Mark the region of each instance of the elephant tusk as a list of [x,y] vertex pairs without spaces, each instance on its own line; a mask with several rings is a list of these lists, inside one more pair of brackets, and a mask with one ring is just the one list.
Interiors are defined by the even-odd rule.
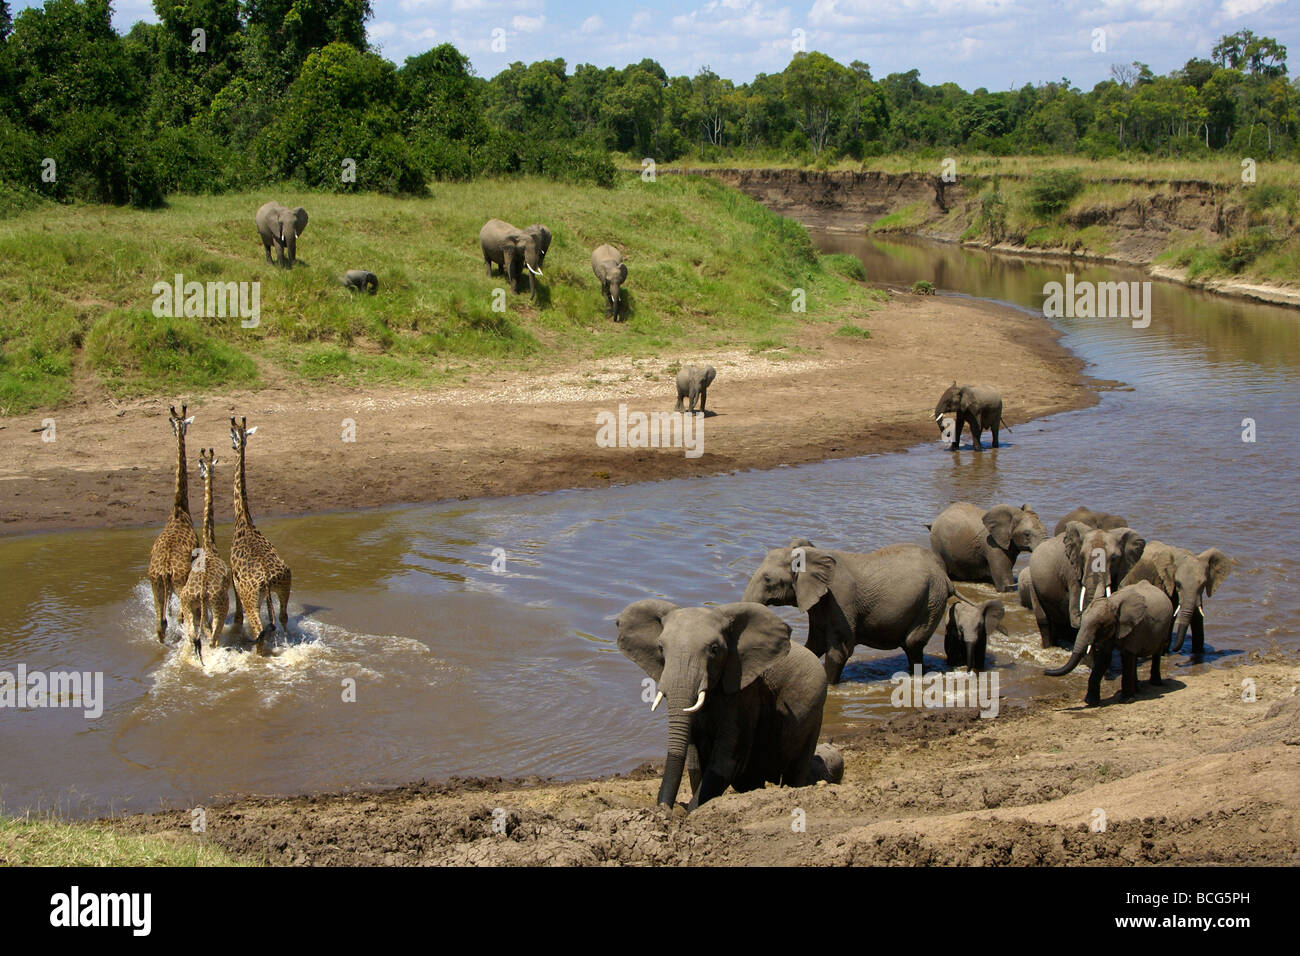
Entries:
[[706,692],[702,689],[694,706],[684,709],[684,713],[695,713],[703,706],[705,699]]
[[944,416],[941,414],[937,416],[936,415],[935,421],[938,422],[942,420]]
[[1084,607],[1085,591],[1081,590],[1079,602],[1079,609],[1081,613]]
[[1110,597],[1112,593],[1111,585],[1107,584],[1106,589],[1106,597]]
[[656,710],[663,698],[663,692],[659,691],[656,696],[650,708],[652,712]]
[[1196,609],[1198,614],[1199,613],[1203,620],[1205,619],[1205,613],[1204,615],[1203,605],[1198,605]]
[[1181,604],[1175,605],[1174,614],[1174,618],[1176,622],[1179,613],[1181,608]]

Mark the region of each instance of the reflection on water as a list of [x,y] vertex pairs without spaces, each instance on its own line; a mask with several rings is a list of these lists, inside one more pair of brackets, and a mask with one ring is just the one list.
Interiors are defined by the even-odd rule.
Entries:
[[[628,602],[651,595],[687,604],[736,600],[765,549],[799,535],[825,546],[865,551],[897,541],[927,542],[924,524],[951,501],[1031,503],[1049,524],[1079,503],[1125,514],[1146,536],[1198,549],[1218,545],[1242,563],[1208,603],[1208,640],[1218,657],[1296,640],[1300,600],[1287,584],[1300,570],[1280,531],[1300,525],[1292,489],[1300,457],[1289,428],[1300,413],[1300,316],[1287,310],[1220,300],[1156,282],[1152,327],[1137,331],[1121,320],[1061,320],[1066,345],[1094,364],[1097,376],[1124,380],[1135,390],[1105,393],[1099,406],[1016,427],[1005,449],[948,453],[932,443],[907,452],[720,477],[262,522],[262,527],[294,568],[293,643],[266,659],[234,646],[206,652],[202,668],[187,649],[161,649],[151,636],[152,606],[143,571],[156,528],[36,535],[0,541],[5,597],[0,603],[0,668],[98,670],[105,674],[105,715],[91,722],[78,711],[0,709],[0,798],[7,809],[57,805],[76,813],[194,804],[235,792],[291,792],[472,774],[580,776],[625,770],[664,751],[664,721],[640,699],[642,674],[613,645],[613,619]],[[903,284],[927,277],[939,287],[1036,308],[1046,281],[1059,281],[1067,266],[1006,260],[949,246],[888,243],[824,234],[821,244],[861,255],[872,278]],[[991,649],[1008,707],[1046,690],[1082,689],[1085,671],[1054,682],[1038,672],[1065,652],[1041,650],[1030,613],[1014,606]],[[830,694],[825,732],[888,713],[889,675],[905,666],[903,655],[861,650]],[[1124,270],[1080,265],[1080,280],[1143,278]],[[779,609],[802,641],[805,622],[792,609]],[[1240,441],[1244,418],[1256,420],[1257,443]],[[494,548],[506,550],[505,570],[492,570]],[[941,665],[941,639],[934,639],[928,663]]]

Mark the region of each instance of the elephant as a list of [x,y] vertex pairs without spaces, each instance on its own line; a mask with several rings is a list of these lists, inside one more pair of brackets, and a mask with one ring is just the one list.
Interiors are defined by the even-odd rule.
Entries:
[[1074,643],[1084,608],[1093,601],[1110,594],[1141,557],[1146,544],[1145,540],[1131,528],[1109,530],[1093,529],[1079,523],[1071,523],[1063,533],[1046,541],[1032,552],[1028,567],[1029,592],[1043,647]]
[[519,293],[521,276],[527,271],[531,299],[536,297],[536,277],[542,277],[540,248],[538,235],[517,229],[510,224],[498,219],[491,219],[482,227],[479,238],[487,274],[491,278],[493,264],[500,266],[503,274],[507,276],[513,292]]
[[931,549],[941,559],[950,578],[961,581],[991,582],[998,591],[1009,591],[1017,587],[1013,569],[1018,556],[1035,548],[1047,539],[1046,529],[1034,510],[1027,504],[1020,506],[998,505],[986,511],[968,502],[959,502],[945,509],[927,528],[930,532]]
[[591,257],[591,262],[594,274],[600,280],[607,311],[616,322],[620,320],[621,304],[621,286],[627,280],[628,270],[618,249],[608,244],[603,244],[594,250]]
[[1001,624],[1006,610],[1001,600],[990,599],[977,606],[955,602],[949,605],[944,644],[947,663],[950,668],[965,666],[967,670],[976,672],[985,670],[988,633],[996,629],[1004,633]]
[[742,792],[761,788],[768,782],[792,786],[809,785],[827,691],[826,679],[818,661],[806,648],[790,643],[790,627],[768,608],[754,603],[731,603],[713,607],[683,608],[661,599],[644,599],[628,605],[617,617],[617,647],[657,683],[658,689],[651,711],[666,697],[668,705],[668,751],[657,803],[674,806],[684,766],[689,774],[692,794],[688,812],[724,792],[729,785]]
[[833,744],[827,743],[818,745],[815,750],[810,771],[810,782],[823,781],[836,784],[843,782],[844,762],[842,754]]
[[934,410],[935,420],[939,425],[941,432],[946,432],[942,420],[947,415],[953,415],[956,421],[949,450],[958,449],[963,426],[969,427],[975,450],[983,450],[981,435],[983,431],[990,430],[992,434],[992,448],[999,448],[999,430],[1001,426],[1008,427],[1002,417],[1003,403],[1000,393],[989,385],[959,385],[955,382],[944,392]]
[[1204,596],[1211,596],[1221,585],[1235,561],[1216,548],[1207,549],[1198,554],[1157,541],[1152,541],[1147,544],[1140,561],[1130,570],[1121,583],[1125,585],[1145,581],[1159,588],[1175,605],[1175,630],[1169,649],[1170,654],[1182,651],[1189,625],[1192,632],[1192,655],[1201,656],[1204,648]]
[[1132,700],[1137,691],[1137,665],[1139,658],[1151,657],[1150,684],[1161,686],[1160,657],[1165,650],[1173,619],[1173,604],[1160,589],[1144,580],[1121,588],[1091,604],[1084,612],[1069,660],[1060,668],[1044,670],[1047,676],[1063,676],[1071,672],[1091,649],[1092,656],[1091,669],[1085,701],[1090,707],[1100,704],[1100,684],[1109,667],[1114,648],[1119,647],[1122,664],[1120,701]]
[[1058,522],[1053,532],[1054,535],[1062,534],[1073,520],[1090,527],[1105,530],[1112,530],[1124,527],[1130,527],[1128,520],[1118,515],[1094,510],[1081,506],[1073,510]]
[[543,268],[545,257],[549,249],[552,237],[550,230],[544,224],[535,223],[525,227],[525,233],[533,236],[538,250],[537,261],[537,268],[540,272]]
[[689,411],[694,413],[697,398],[698,398],[701,412],[707,414],[706,409],[707,391],[716,376],[716,369],[712,366],[686,365],[679,370],[676,377],[677,401],[674,409],[682,412],[684,400],[689,399]]
[[363,270],[348,270],[340,280],[343,285],[353,291],[368,291],[371,296],[377,294],[379,283],[375,273]]
[[892,545],[867,554],[818,549],[809,544],[770,550],[749,580],[741,600],[769,605],[796,606],[808,615],[807,649],[817,656],[825,656],[823,664],[829,684],[838,684],[845,664],[858,644],[884,650],[903,648],[911,668],[922,664],[924,648],[944,615],[949,600],[958,594],[939,560],[929,549],[913,544]]
[[278,263],[281,267],[292,268],[296,261],[296,241],[306,229],[309,214],[301,206],[291,210],[271,200],[257,210],[255,221],[265,252],[268,263],[272,263],[271,250],[273,243],[276,247]]

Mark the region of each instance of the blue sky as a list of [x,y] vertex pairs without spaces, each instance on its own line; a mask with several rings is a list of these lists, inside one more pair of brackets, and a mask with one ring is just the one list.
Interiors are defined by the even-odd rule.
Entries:
[[[867,61],[876,77],[917,67],[926,83],[953,81],[970,90],[980,86],[997,90],[1066,77],[1085,90],[1109,75],[1110,63],[1140,60],[1161,74],[1179,66],[1191,55],[1207,56],[1219,36],[1247,27],[1284,43],[1294,59],[1292,74],[1300,70],[1300,0],[1082,0],[1068,3],[1037,0],[815,0],[806,3],[771,0],[644,0],[622,3],[561,0],[372,0],[375,16],[368,25],[370,40],[394,63],[448,40],[470,56],[477,74],[490,77],[511,62],[564,57],[570,67],[583,62],[619,67],[649,56],[659,61],[671,75],[694,74],[702,65],[739,82],[761,72],[780,72],[791,56],[795,30],[803,30],[806,49],[824,51],[844,63],[857,59]],[[156,20],[149,0],[116,0],[115,24],[123,32],[138,19]],[[1105,52],[1093,52],[1095,30],[1105,30]]]

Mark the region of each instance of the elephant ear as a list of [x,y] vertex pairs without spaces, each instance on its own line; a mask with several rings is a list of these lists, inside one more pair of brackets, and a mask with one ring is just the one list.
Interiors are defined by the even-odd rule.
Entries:
[[734,694],[751,684],[756,678],[790,651],[790,627],[776,614],[766,606],[752,602],[738,602],[718,607],[728,622],[723,633],[729,645],[729,653],[722,677],[722,687],[725,693]]
[[1123,641],[1129,637],[1147,615],[1148,609],[1145,597],[1135,594],[1125,595],[1125,600],[1117,602],[1112,598],[1107,600],[1111,607],[1111,612],[1114,616],[1116,641]]
[[1078,522],[1071,521],[1063,533],[1063,541],[1066,554],[1072,569],[1076,574],[1081,566],[1083,539],[1084,534],[1088,529]]
[[797,606],[799,610],[807,612],[820,601],[829,589],[836,565],[836,559],[828,552],[804,547],[804,571],[798,572],[792,571]]
[[1176,590],[1176,582],[1177,560],[1169,548],[1159,548],[1145,553],[1142,559],[1125,577],[1123,583],[1136,583],[1141,580],[1145,580],[1159,588],[1168,596],[1172,598]]
[[706,388],[711,384],[716,376],[716,369],[712,366],[708,366],[705,370],[701,382],[701,387]]
[[1006,505],[999,505],[985,512],[982,521],[988,532],[988,536],[995,546],[1003,550],[1010,549],[1015,519],[1014,509]]
[[308,215],[306,211],[303,207],[297,207],[293,212],[295,223],[295,231],[297,236],[300,236],[305,230],[308,220]]
[[667,601],[656,599],[645,599],[628,605],[619,615],[616,622],[618,633],[617,643],[621,652],[639,666],[654,680],[658,681],[662,673],[664,664],[659,645],[659,639],[664,627],[664,618],[678,607]]
[[1230,572],[1232,565],[1237,563],[1217,548],[1211,548],[1201,553],[1198,557],[1207,564],[1208,571],[1205,592],[1207,596],[1212,596]]
[[1127,527],[1116,529],[1116,536],[1118,537],[1127,567],[1131,567],[1141,559],[1146,547],[1146,541],[1137,531]]
[[1005,614],[1005,607],[1001,600],[991,599],[982,603],[980,611],[982,624],[985,636],[998,628],[1001,624]]

